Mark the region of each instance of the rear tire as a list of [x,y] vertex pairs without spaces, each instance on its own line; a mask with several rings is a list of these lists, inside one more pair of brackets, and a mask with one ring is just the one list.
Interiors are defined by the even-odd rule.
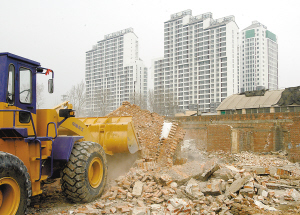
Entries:
[[102,193],[106,184],[107,176],[107,164],[106,155],[101,145],[93,142],[84,141],[82,142],[76,142],[74,146],[68,162],[65,167],[63,171],[62,178],[62,190],[65,196],[69,199],[74,202],[89,202],[101,196]]
[[0,214],[11,215],[21,215],[25,214],[27,207],[30,203],[31,189],[31,183],[29,174],[26,167],[22,161],[17,157],[11,154],[3,152],[0,152]]

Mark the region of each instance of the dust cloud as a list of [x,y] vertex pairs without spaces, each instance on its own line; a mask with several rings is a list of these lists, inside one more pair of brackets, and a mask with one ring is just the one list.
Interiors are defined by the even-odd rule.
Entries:
[[134,153],[136,154],[124,153],[120,153],[112,155],[106,155],[108,164],[108,180],[113,180],[117,178],[122,175],[126,174],[133,165],[135,162],[139,157],[139,152]]

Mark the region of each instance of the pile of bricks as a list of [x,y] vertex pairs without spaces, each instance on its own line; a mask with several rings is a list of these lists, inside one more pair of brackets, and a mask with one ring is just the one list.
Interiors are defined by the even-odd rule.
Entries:
[[[280,166],[284,166],[292,164],[292,162],[291,162],[286,159],[277,159],[278,155],[277,157],[275,156],[269,155],[261,156],[258,154],[253,153],[245,151],[240,153],[231,155],[236,161],[238,166],[247,166],[245,165],[254,166],[263,166],[267,168],[272,167]],[[265,158],[267,157],[268,159]]]
[[182,144],[178,144],[183,140],[185,133],[182,128],[180,128],[176,122],[173,122],[170,132],[167,138],[163,138],[161,141],[161,145],[158,152],[157,157],[157,162],[158,162],[160,166],[164,166],[171,167],[174,163],[178,164],[178,159],[180,159],[181,145]]
[[123,102],[121,106],[117,109],[106,116],[106,117],[125,116],[133,116],[132,121],[138,137],[139,142],[141,146],[141,157],[143,161],[143,165],[140,161],[140,166],[145,166],[146,170],[150,164],[151,168],[154,164],[153,163],[159,164],[159,166],[172,166],[176,159],[176,152],[178,152],[180,148],[180,144],[184,138],[184,134],[183,129],[178,126],[178,123],[173,123],[171,130],[169,134],[168,138],[160,139],[162,129],[164,121],[164,116],[161,116],[156,113],[152,113],[147,110],[143,110],[138,106],[134,104],[130,104],[129,102]]
[[[156,162],[152,161],[144,162],[143,159],[137,160],[134,166],[125,174],[110,182],[107,186],[102,196],[98,199],[91,203],[76,205],[71,209],[63,214],[72,214],[76,215],[91,214],[112,214],[145,215],[151,214],[155,215],[174,214],[224,214],[229,215],[234,214],[300,214],[300,164],[296,163],[290,163],[277,155],[259,155],[251,153],[243,153],[232,155],[225,153],[217,152],[219,153],[201,153],[204,159],[189,161],[181,165],[175,165],[156,168]],[[260,161],[264,162],[256,163]]]
[[[237,166],[234,162],[230,164],[222,163],[220,159],[214,157],[209,159],[205,162],[201,161],[196,161],[188,162],[182,165],[162,168],[158,169],[140,169],[139,166],[131,168],[127,174],[116,179],[114,184],[104,193],[100,199],[89,205],[89,211],[97,211],[98,214],[129,214],[133,215],[160,214],[258,214],[281,214],[278,208],[282,205],[289,204],[299,206],[300,198],[300,177],[289,180],[278,177],[274,177],[268,173],[259,173],[259,167],[246,170]],[[290,214],[298,214],[300,211],[300,207],[295,207]],[[80,209],[74,211],[77,215]],[[294,169],[290,174],[296,173]],[[280,167],[281,170],[286,167]]]

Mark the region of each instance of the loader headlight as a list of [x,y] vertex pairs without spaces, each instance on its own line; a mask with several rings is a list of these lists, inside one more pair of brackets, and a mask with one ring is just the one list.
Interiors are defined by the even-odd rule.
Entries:
[[59,112],[59,116],[62,117],[67,118],[71,117],[75,117],[75,113],[74,110],[70,109],[60,109]]

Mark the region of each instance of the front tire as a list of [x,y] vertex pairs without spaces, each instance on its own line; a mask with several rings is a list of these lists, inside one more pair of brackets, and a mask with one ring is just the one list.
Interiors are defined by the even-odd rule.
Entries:
[[0,214],[11,215],[21,215],[25,214],[27,207],[30,203],[31,189],[31,183],[29,174],[26,167],[22,161],[17,157],[11,154],[3,152],[0,152]]
[[74,146],[68,162],[66,166],[63,171],[62,180],[62,190],[65,196],[69,199],[74,202],[88,202],[92,201],[97,198],[101,195],[104,189],[106,183],[107,177],[107,164],[106,155],[101,145],[93,142],[84,141],[82,142],[76,142]]

